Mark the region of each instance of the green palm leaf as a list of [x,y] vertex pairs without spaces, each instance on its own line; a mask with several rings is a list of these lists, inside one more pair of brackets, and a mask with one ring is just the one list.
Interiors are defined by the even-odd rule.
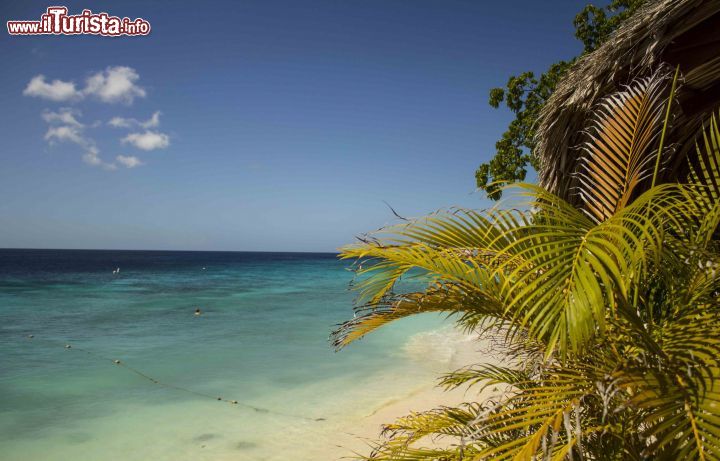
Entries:
[[355,318],[339,326],[331,338],[338,349],[388,323],[417,313],[441,312],[453,317],[465,328],[490,332],[503,340],[508,362],[498,365],[476,364],[446,375],[439,383],[446,387],[466,386],[498,392],[489,400],[411,414],[386,427],[385,436],[367,460],[500,460],[535,461],[578,459],[628,460],[720,460],[720,249],[715,236],[720,219],[720,131],[714,115],[703,128],[686,185],[656,183],[656,170],[665,155],[657,141],[662,132],[666,74],[657,73],[604,100],[589,132],[579,171],[581,209],[534,185],[517,186],[526,203],[514,209],[451,210],[383,229],[342,250],[342,257],[356,260],[359,298]]
[[706,245],[711,240],[715,231],[720,223],[720,129],[718,125],[717,116],[714,112],[704,125],[698,137],[699,143],[696,143],[696,158],[689,162],[688,182],[695,187],[699,196],[697,203],[704,217],[700,225],[699,241]]
[[707,210],[720,199],[720,129],[718,126],[717,117],[714,112],[703,127],[700,134],[700,143],[696,144],[697,162],[689,162],[690,170],[688,177],[688,181],[692,184],[700,186],[701,190],[700,192]]
[[556,351],[562,356],[572,353],[579,353],[591,339],[605,330],[606,315],[615,315],[617,303],[628,304],[632,286],[639,280],[650,261],[659,259],[663,250],[663,236],[668,222],[679,228],[694,216],[686,203],[687,195],[680,186],[664,185],[649,191],[605,221],[595,224],[581,212],[555,196],[535,186],[523,185],[533,199],[532,207],[538,210],[532,223],[526,226],[508,230],[506,240],[512,242],[501,254],[513,256],[511,267],[503,265],[496,269],[496,274],[503,272],[506,310],[516,323],[527,329],[530,335],[547,344],[549,355]]
[[416,314],[434,312],[444,312],[450,314],[456,314],[464,324],[476,325],[486,318],[502,318],[503,310],[499,300],[492,297],[486,292],[476,291],[468,294],[458,287],[446,284],[434,288],[426,292],[409,293],[385,298],[380,302],[367,304],[356,308],[356,316],[352,319],[341,324],[331,336],[334,348],[339,349],[360,338],[374,330],[393,321]]

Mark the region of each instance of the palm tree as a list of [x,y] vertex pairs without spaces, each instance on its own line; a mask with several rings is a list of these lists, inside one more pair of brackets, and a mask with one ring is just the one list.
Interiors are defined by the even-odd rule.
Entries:
[[[341,325],[332,335],[338,349],[391,321],[427,311],[451,314],[462,327],[487,334],[500,332],[509,358],[507,366],[473,365],[442,377],[443,386],[499,387],[503,392],[489,400],[414,413],[389,424],[367,459],[388,460],[720,460],[720,252],[714,235],[720,221],[720,133],[715,115],[709,119],[698,137],[697,157],[684,184],[656,184],[664,161],[672,155],[663,137],[670,118],[677,72],[670,90],[670,74],[659,71],[604,99],[588,128],[579,175],[581,207],[577,208],[538,186],[523,184],[517,189],[524,206],[500,206],[484,211],[453,209],[381,230],[342,250],[342,257],[358,261],[358,301],[355,318]],[[398,283],[405,276],[422,281],[425,289],[404,293]]]

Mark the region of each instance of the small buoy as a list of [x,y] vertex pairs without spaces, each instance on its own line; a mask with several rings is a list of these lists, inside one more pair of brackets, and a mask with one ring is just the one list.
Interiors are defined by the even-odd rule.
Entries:
[[217,397],[217,400],[220,401],[223,399],[221,397]]
[[234,400],[232,400],[231,403],[234,404],[238,404],[238,401]]
[[71,345],[67,344],[65,346],[66,349],[70,349],[71,347]]
[[122,363],[120,362],[122,361],[115,359],[117,360],[113,360],[113,363],[118,364]]
[[195,316],[199,316],[203,314],[202,313],[200,309],[201,308],[196,308],[195,312],[194,313]]

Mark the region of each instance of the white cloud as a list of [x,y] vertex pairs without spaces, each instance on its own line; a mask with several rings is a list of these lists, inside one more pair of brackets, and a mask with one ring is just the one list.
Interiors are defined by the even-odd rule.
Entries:
[[98,153],[94,151],[88,151],[82,157],[84,162],[94,166],[98,166],[103,164],[102,160],[99,157]]
[[107,123],[111,126],[117,128],[129,128],[134,125],[135,122],[138,122],[134,119],[128,119],[120,117],[114,117]]
[[58,143],[69,142],[77,145],[81,147],[83,151],[82,160],[89,165],[96,166],[109,170],[114,170],[118,167],[113,163],[107,163],[102,160],[100,156],[100,152],[94,140],[84,134],[85,125],[78,121],[74,114],[79,114],[79,113],[61,109],[59,112],[53,112],[47,111],[43,112],[42,117],[50,126],[44,137],[45,140],[51,145]]
[[107,163],[102,160],[99,155],[99,150],[93,145],[87,148],[82,158],[84,162],[90,165],[100,167],[106,170],[113,171],[117,169],[117,165],[113,163]]
[[142,127],[147,129],[149,128],[158,127],[160,122],[159,119],[160,115],[160,111],[155,111],[157,112],[154,112],[150,119],[142,123]]
[[170,145],[169,138],[166,134],[148,130],[143,133],[131,133],[122,139],[122,143],[129,143],[139,149],[146,150],[146,151],[165,148]]
[[140,77],[135,69],[125,66],[111,66],[104,70],[91,75],[86,81],[85,87],[81,90],[76,88],[75,83],[71,81],[53,80],[48,82],[43,74],[33,77],[23,92],[27,96],[38,97],[55,101],[76,101],[91,96],[107,103],[123,102],[130,105],[136,98],[142,98],[146,96],[146,91],[136,84]]
[[[49,80],[41,74],[32,78],[22,93],[27,96],[36,97],[58,102],[64,101],[73,102],[92,98],[107,103],[118,103],[132,104],[136,98],[143,98],[147,95],[145,89],[138,85],[139,75],[134,69],[124,66],[109,66],[105,70],[89,75],[83,88],[78,88],[73,81]],[[119,167],[134,168],[145,164],[140,158],[130,155],[117,155],[113,162],[105,162],[100,155],[100,150],[95,140],[85,133],[103,124],[98,121],[87,124],[81,122],[81,111],[67,107],[62,107],[56,110],[45,109],[40,115],[48,125],[44,138],[50,144],[67,143],[79,146],[82,150],[82,161],[88,164],[113,171]],[[147,151],[167,148],[171,143],[168,135],[157,130],[160,125],[161,111],[155,111],[146,121],[133,118],[113,117],[107,124],[112,127],[129,129],[133,131],[120,140],[124,144],[128,143],[136,148]]]
[[56,142],[72,142],[86,149],[94,148],[94,142],[83,135],[84,125],[76,118],[80,113],[67,108],[62,108],[57,112],[53,112],[46,109],[40,116],[50,125],[44,137],[45,140],[52,144]]
[[140,121],[136,119],[132,118],[114,117],[108,122],[109,125],[116,128],[124,128],[141,127],[146,129],[151,128],[158,127],[161,121],[159,120],[161,113],[160,111],[155,111],[149,120],[144,121]]
[[145,97],[146,93],[144,89],[135,84],[140,76],[134,69],[124,66],[116,66],[114,67],[108,67],[105,71],[99,72],[89,77],[86,82],[86,86],[83,90],[83,95],[90,95],[99,98],[101,101],[109,103],[120,102],[131,104],[136,97]]
[[98,156],[92,153],[88,152],[83,155],[83,161],[88,164],[94,166],[101,166],[103,162],[102,161]]
[[81,116],[80,112],[69,108],[62,108],[57,112],[53,112],[46,109],[41,115],[46,122],[50,124],[56,123],[63,124],[76,127],[83,127],[83,125],[77,120],[76,116]]
[[109,164],[104,163],[99,155],[99,150],[94,145],[86,146],[86,150],[82,157],[83,161],[88,164],[94,166],[98,166],[105,167],[109,169],[115,169]]
[[44,136],[45,140],[52,144],[54,141],[62,142],[66,141],[74,143],[84,147],[91,144],[88,140],[83,137],[81,133],[81,128],[74,126],[65,125],[61,126],[50,127]]
[[38,97],[55,101],[68,101],[82,98],[82,93],[76,90],[74,82],[67,82],[59,80],[54,80],[48,83],[45,79],[45,75],[38,75],[32,78],[23,92],[25,96]]
[[127,156],[119,155],[116,157],[116,161],[121,164],[127,168],[133,168],[144,164],[138,157],[134,156]]

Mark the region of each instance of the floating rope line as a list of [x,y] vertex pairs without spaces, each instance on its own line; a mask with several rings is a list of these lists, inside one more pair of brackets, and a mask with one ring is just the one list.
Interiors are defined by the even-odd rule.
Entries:
[[325,421],[327,418],[317,418],[282,412],[256,406],[235,400],[209,394],[186,388],[161,381],[131,366],[119,359],[106,357],[84,348],[78,347],[70,343],[65,343],[44,339],[35,339],[35,335],[31,334],[26,338],[34,343],[41,342],[54,346],[61,346],[70,351],[79,351],[103,361],[110,362],[116,366],[121,367],[154,384],[162,387],[179,391],[194,395],[200,397],[206,398],[246,408],[254,411],[258,413],[263,413],[315,422]]

